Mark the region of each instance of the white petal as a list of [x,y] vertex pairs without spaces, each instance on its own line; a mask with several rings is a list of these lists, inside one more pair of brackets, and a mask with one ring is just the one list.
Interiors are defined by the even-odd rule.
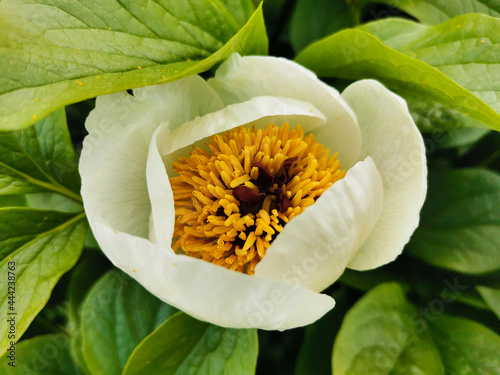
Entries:
[[406,104],[403,99],[392,93],[375,80],[363,80],[351,85],[341,94],[357,115],[362,137],[362,158],[368,155],[372,157],[382,178],[384,190],[384,202],[382,211],[378,222],[349,265],[350,268],[361,270],[376,268],[393,260],[400,254],[419,222],[419,213],[425,198],[427,187],[427,168],[423,140],[408,111]]
[[303,213],[292,219],[277,237],[257,267],[254,274],[290,283],[294,282],[314,291],[321,291],[339,278],[359,246],[366,238],[377,221],[382,208],[383,191],[381,178],[371,158],[368,157],[365,161],[359,162],[348,171],[345,178],[337,182],[329,189],[311,206],[305,209]]
[[220,110],[225,106],[218,95],[207,83],[204,79],[197,75],[193,75],[184,79],[161,85],[149,86],[134,90],[134,95],[139,98],[142,98],[154,103],[156,107],[162,110],[164,114],[164,118],[170,122],[169,126],[171,130],[175,129],[184,123],[192,120],[199,116]]
[[82,194],[88,218],[99,217],[115,228],[139,236],[147,237],[149,230],[149,218],[151,210],[145,176],[147,156],[152,133],[163,121],[173,124],[205,114],[209,111],[221,109],[222,103],[216,94],[202,78],[194,76],[171,83],[135,90],[136,97],[124,92],[98,97],[96,103],[96,107],[89,116],[86,122],[86,127],[89,133],[84,142],[79,168],[82,179]]
[[226,104],[230,104],[247,100],[253,97],[264,95],[286,97],[309,102],[321,111],[327,117],[327,123],[323,127],[316,129],[313,133],[318,141],[335,152],[339,152],[339,160],[344,168],[350,168],[359,158],[361,140],[355,116],[336,90],[320,81],[315,74],[290,60],[272,57],[254,56],[242,57],[234,53],[217,71],[214,79],[210,79],[208,83],[216,90]]
[[164,124],[157,128],[153,135],[151,140],[147,162],[146,174],[148,190],[152,208],[150,228],[150,237],[154,242],[163,246],[169,250],[171,243],[174,230],[175,218],[174,197],[164,163],[159,151],[158,139],[168,133],[168,124]]
[[161,123],[147,120],[151,120],[150,114],[154,111],[152,103],[142,100],[130,95],[126,92],[121,92],[98,97],[96,101],[96,107],[89,115],[86,121],[85,125],[89,135],[85,138],[79,168],[82,178],[85,178],[103,165],[114,155],[115,151],[123,146],[130,134],[138,128],[147,127],[150,132],[143,137],[149,141],[149,137],[154,129]]
[[87,119],[86,126],[90,134],[85,138],[79,167],[82,180],[82,187],[81,191],[87,216],[91,221],[95,216],[121,230],[139,236],[148,236],[150,207],[145,176],[146,162],[149,142],[154,129],[159,123],[150,120],[151,106],[147,103],[131,96],[126,93],[119,93],[98,98],[95,109]]
[[301,287],[267,279],[234,272],[201,260],[182,255],[175,255],[159,245],[154,245],[148,240],[113,231],[102,223],[96,223],[94,232],[105,253],[114,264],[134,278],[152,293],[164,301],[180,309],[198,319],[222,326],[236,328],[257,328],[271,330],[284,330],[309,324],[318,319],[334,306],[334,300],[326,295],[315,293]]
[[173,175],[172,162],[177,160],[181,156],[186,156],[188,146],[194,144],[202,147],[207,138],[215,134],[229,130],[242,125],[253,126],[257,128],[263,128],[269,124],[281,125],[286,122],[292,127],[301,124],[305,131],[309,131],[320,126],[325,123],[325,116],[309,103],[291,99],[274,97],[255,97],[248,101],[228,106],[221,110],[204,116],[184,124],[172,132],[165,135],[161,141],[160,151],[162,155],[169,175]]
[[184,124],[170,134],[164,141],[162,147],[162,153],[167,154],[193,144],[198,141],[219,133],[244,125],[255,125],[258,129],[273,123],[277,125],[287,122],[292,126],[301,124],[305,131],[309,131],[324,124],[326,120],[325,116],[315,107],[306,102],[285,98],[261,96],[253,98],[245,102],[236,104],[230,105],[219,111],[195,119]]

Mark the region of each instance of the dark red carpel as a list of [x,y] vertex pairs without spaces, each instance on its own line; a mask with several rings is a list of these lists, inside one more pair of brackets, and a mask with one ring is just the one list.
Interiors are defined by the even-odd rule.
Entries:
[[250,166],[253,167],[257,167],[259,170],[258,176],[254,183],[258,186],[260,191],[264,191],[273,186],[275,177],[261,164],[259,163],[255,163]]
[[275,189],[274,194],[275,195],[277,199],[276,201],[278,205],[279,211],[282,213],[286,212],[288,208],[289,208],[291,204],[290,200],[286,197],[283,189],[279,188]]
[[280,177],[276,178],[276,182],[280,184],[284,184],[288,182],[289,178],[289,170],[295,161],[296,162],[298,159],[298,157],[293,157],[285,160],[282,165],[281,169],[281,173]]
[[233,189],[233,196],[240,201],[240,209],[242,216],[248,213],[256,214],[259,210],[266,195],[265,193],[257,192],[246,186],[240,185]]
[[[281,175],[277,178],[266,169],[262,164],[258,163],[251,164],[251,167],[257,167],[259,171],[257,179],[253,181],[259,189],[259,193],[246,186],[241,185],[233,189],[233,196],[240,201],[240,211],[243,216],[248,213],[256,214],[260,209],[263,201],[266,195],[276,182],[280,184],[284,184],[288,182],[289,178],[289,171],[294,162],[298,161],[298,157],[293,157],[285,160],[282,165],[281,170]],[[278,206],[280,212],[285,213],[292,203],[290,201],[286,196],[282,188],[276,188],[272,194],[276,196],[275,204]]]

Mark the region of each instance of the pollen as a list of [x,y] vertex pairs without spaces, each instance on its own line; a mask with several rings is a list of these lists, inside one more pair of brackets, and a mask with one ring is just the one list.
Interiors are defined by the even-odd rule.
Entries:
[[330,187],[345,176],[346,171],[341,169],[336,153],[330,155],[330,150],[316,142],[313,134],[305,135],[300,126],[292,130],[287,123],[280,127],[270,124],[263,129],[239,127],[219,135],[212,136],[205,149],[195,146],[189,157],[182,157],[172,164],[177,175],[170,179],[174,197],[176,219],[172,247],[178,253],[198,258],[232,270],[253,275],[256,266],[265,255],[268,248],[287,223],[314,203]]

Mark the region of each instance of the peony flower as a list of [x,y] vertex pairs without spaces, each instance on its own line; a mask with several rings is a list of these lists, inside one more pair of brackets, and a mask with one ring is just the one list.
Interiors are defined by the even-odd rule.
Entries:
[[201,320],[228,327],[284,330],[310,324],[334,307],[334,299],[320,292],[337,280],[346,267],[357,270],[373,269],[394,260],[401,252],[417,225],[426,190],[426,166],[423,141],[408,111],[405,101],[374,80],[363,80],[350,85],[342,94],[318,80],[312,72],[286,59],[269,57],[242,57],[235,54],[219,67],[214,78],[207,81],[196,75],[170,83],[99,97],[85,124],[90,133],[85,140],[80,163],[83,200],[91,228],[103,251],[114,265],[134,278],[158,298]]

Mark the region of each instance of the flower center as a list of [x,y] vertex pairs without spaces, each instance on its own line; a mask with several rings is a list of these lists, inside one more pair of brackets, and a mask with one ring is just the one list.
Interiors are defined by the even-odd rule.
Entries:
[[211,141],[206,144],[210,152],[196,146],[189,157],[184,157],[173,163],[173,168],[179,175],[170,179],[174,196],[176,220],[172,248],[177,252],[181,250],[188,255],[237,271],[252,274],[257,264],[264,256],[271,243],[289,221],[301,213],[335,182],[343,178],[347,171],[341,169],[336,153],[329,157],[330,150],[316,142],[313,135],[305,135],[300,126],[290,131],[288,124],[278,127],[272,124],[262,129],[246,129],[242,127],[211,137]]

